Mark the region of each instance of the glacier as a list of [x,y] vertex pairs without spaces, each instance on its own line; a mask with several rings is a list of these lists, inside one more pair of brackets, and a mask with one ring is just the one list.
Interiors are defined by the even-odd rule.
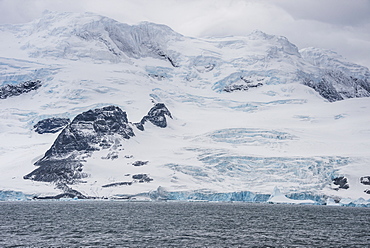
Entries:
[[[146,22],[130,25],[91,13],[69,13],[45,12],[42,17],[29,23],[0,26],[0,87],[20,87],[27,81],[41,82],[40,87],[29,91],[23,91],[0,100],[0,187],[2,199],[27,199],[28,194],[39,198],[67,194],[93,199],[144,196],[151,200],[181,200],[267,202],[274,193],[286,202],[305,201],[315,204],[368,206],[370,187],[360,180],[370,175],[369,161],[370,129],[369,109],[370,99],[370,72],[368,68],[348,61],[335,52],[318,48],[298,48],[285,37],[255,31],[246,36],[197,38],[184,36],[164,25]],[[113,106],[127,114],[124,122],[131,135],[129,139],[117,137],[116,133],[96,136],[92,128],[103,123],[91,124],[88,118],[80,121],[74,130],[68,122],[49,124],[57,128],[51,132],[36,131],[40,123],[61,120],[74,120],[78,115]],[[67,142],[60,142],[64,134],[73,129],[74,136],[95,137],[90,140],[91,150],[86,153]],[[349,188],[339,187],[334,183],[339,178],[346,178]],[[56,150],[54,143],[73,149],[67,154]],[[63,168],[59,162],[67,157],[72,158]],[[72,179],[64,176],[70,172],[77,177]],[[35,180],[38,178],[55,178],[59,180]]]
[[18,191],[4,190],[0,190],[0,201],[25,201],[30,200],[32,196],[30,195],[26,195],[22,192]]

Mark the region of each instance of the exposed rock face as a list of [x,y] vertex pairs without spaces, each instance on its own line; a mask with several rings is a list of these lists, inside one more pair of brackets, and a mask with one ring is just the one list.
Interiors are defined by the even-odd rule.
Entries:
[[320,95],[326,99],[331,102],[334,102],[339,100],[343,100],[343,98],[335,89],[331,84],[327,84],[326,80],[324,79],[318,82],[308,81],[304,83],[305,85],[310,87],[320,94]]
[[70,123],[70,119],[66,118],[53,118],[55,117],[51,118],[44,119],[40,121],[36,124],[34,126],[34,131],[40,134],[49,133],[55,133],[59,131],[65,127]]
[[239,81],[238,81],[224,87],[223,91],[227,92],[240,91],[246,91],[251,88],[256,88],[264,85],[260,82],[255,82],[249,79],[247,79],[241,76]]
[[304,84],[312,88],[316,91],[323,97],[331,102],[342,100],[347,98],[368,97],[370,96],[370,89],[369,91],[370,84],[365,80],[355,78],[347,75],[340,71],[329,70],[324,73],[320,81],[310,79],[304,82]]
[[39,160],[34,165],[41,166],[23,178],[38,181],[54,182],[58,183],[60,182],[72,184],[89,175],[82,172],[82,156],[89,156],[91,152],[106,148],[117,149],[120,144],[119,139],[128,139],[135,135],[132,129],[128,122],[127,115],[119,108],[115,106],[109,106],[100,109],[90,110],[75,117],[73,121],[69,124],[64,129],[59,135],[50,149],[45,153],[44,157]]
[[133,185],[135,183],[144,183],[144,182],[148,183],[154,180],[151,178],[146,174],[136,174],[132,176],[132,181],[121,182],[117,182],[101,186],[104,188],[111,187],[123,186],[121,185],[128,186]]
[[[44,157],[37,161],[35,165],[39,167],[30,173],[24,176],[24,179],[29,179],[37,181],[52,182],[67,193],[71,193],[71,189],[67,185],[81,182],[83,178],[88,177],[83,171],[83,166],[84,158],[88,157],[95,151],[103,149],[109,149],[108,155],[101,159],[109,159],[113,160],[118,158],[122,140],[130,138],[134,136],[134,132],[128,121],[127,115],[119,107],[113,106],[109,106],[98,109],[86,111],[76,116],[71,123],[66,126],[58,136],[51,148],[45,153]],[[141,122],[134,125],[140,125],[144,131],[143,125],[147,120],[159,127],[163,128],[167,126],[166,115],[172,118],[171,114],[163,103],[158,103],[142,118]],[[65,124],[70,120],[52,118],[41,121],[34,126],[39,133],[51,132],[60,127],[58,124]],[[130,185],[134,182],[149,182],[153,180],[146,174],[139,174],[132,176],[133,182],[119,182],[103,186],[108,187],[123,185]],[[134,161],[133,166],[145,166],[149,161]]]
[[113,183],[101,186],[104,188],[110,187],[114,187],[118,186],[127,185],[127,186],[132,185],[133,182],[116,182],[118,183]]
[[46,152],[44,158],[35,163],[36,165],[42,161],[52,160],[58,158],[74,157],[72,153],[77,152],[75,151],[89,152],[100,150],[101,147],[106,148],[112,146],[114,143],[114,135],[126,139],[128,139],[134,135],[133,129],[129,126],[127,116],[120,108],[113,106],[110,106],[99,109],[91,110],[78,115],[62,132],[58,137],[51,148]]
[[311,75],[311,80],[305,83],[307,86],[311,87],[322,96],[331,102],[349,98],[366,97],[370,97],[370,73],[369,68],[346,61],[342,56],[332,51],[318,48],[311,48],[313,47],[300,50],[300,54],[305,61],[320,69],[321,72],[315,76]]
[[144,116],[140,122],[141,123],[135,123],[136,127],[143,132],[144,128],[144,124],[148,121],[149,121],[156,126],[163,128],[165,128],[167,125],[166,115],[172,118],[171,114],[165,105],[166,104],[160,103],[158,103],[153,107],[151,109],[146,116]]
[[112,159],[110,160],[118,159],[118,153],[116,152],[109,152],[105,157],[101,157],[101,159]]
[[138,182],[140,183],[153,181],[152,177],[151,179],[147,174],[135,174],[137,175],[133,175],[132,178]]
[[131,165],[136,166],[141,166],[145,165],[149,163],[149,161],[136,161]]
[[79,194],[67,193],[63,193],[61,194],[60,194],[53,196],[35,197],[32,199],[43,200],[53,200],[66,198],[69,199],[77,198],[80,199],[84,199],[88,198],[84,196],[80,193]]
[[365,176],[360,178],[360,182],[365,185],[370,185],[370,176]]
[[338,185],[339,187],[337,188],[342,189],[347,189],[349,188],[349,184],[348,183],[347,178],[346,178],[342,176],[340,177],[334,178],[333,181],[334,185]]
[[62,183],[73,184],[84,178],[88,176],[87,174],[82,172],[83,164],[79,160],[65,159],[59,159],[61,160],[39,161],[34,164],[40,166],[30,173],[25,176],[24,175],[24,179],[30,179],[35,181],[52,182],[57,184]]
[[68,198],[72,199],[73,198],[84,199],[88,199],[88,198],[92,199],[95,197],[88,197],[84,195],[78,191],[73,189],[62,183],[58,185],[57,184],[57,188],[61,189],[65,192],[64,193],[53,196],[35,197],[32,199],[46,200],[55,199]]
[[0,87],[0,99],[5,99],[9,97],[16,96],[26,93],[27,93],[31,91],[36,90],[41,87],[41,81],[37,80],[38,81],[28,81],[15,85],[10,85],[10,84]]

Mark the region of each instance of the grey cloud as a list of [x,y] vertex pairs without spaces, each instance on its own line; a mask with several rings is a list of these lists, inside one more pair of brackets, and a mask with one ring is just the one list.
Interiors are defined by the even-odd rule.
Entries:
[[358,25],[362,25],[368,23],[370,20],[370,0],[322,0],[318,1],[312,0],[278,0],[272,1],[270,0],[269,2],[276,5],[281,7],[291,14],[294,18],[299,19],[314,20],[328,23],[336,25],[343,25],[347,26]]

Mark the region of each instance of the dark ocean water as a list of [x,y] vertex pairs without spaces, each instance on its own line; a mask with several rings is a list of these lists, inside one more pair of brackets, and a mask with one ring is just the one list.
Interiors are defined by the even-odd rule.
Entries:
[[135,202],[74,201],[68,202],[0,202],[0,247],[370,247],[370,209],[345,207],[277,205],[234,203],[215,203]]

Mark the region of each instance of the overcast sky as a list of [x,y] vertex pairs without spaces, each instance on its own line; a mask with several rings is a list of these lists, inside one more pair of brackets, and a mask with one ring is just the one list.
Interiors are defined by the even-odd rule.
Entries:
[[351,61],[370,67],[370,0],[0,0],[0,24],[7,23],[19,23],[28,22],[41,16],[44,10],[79,12],[92,12],[107,16],[129,24],[135,24],[141,21],[149,21],[167,25],[176,31],[184,35],[198,37],[215,36],[246,35],[256,29],[272,34],[285,36],[300,48],[311,46],[334,50]]

